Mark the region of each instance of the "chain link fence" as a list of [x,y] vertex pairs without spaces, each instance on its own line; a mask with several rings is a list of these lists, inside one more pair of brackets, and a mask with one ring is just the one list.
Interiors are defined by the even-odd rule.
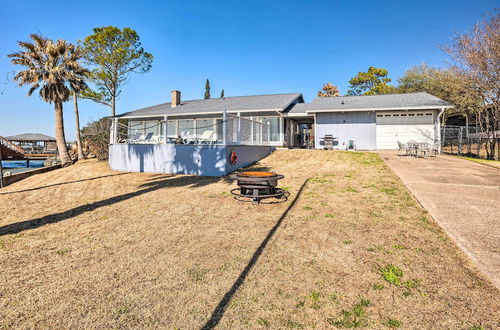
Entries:
[[481,132],[479,128],[475,127],[449,126],[443,126],[441,130],[441,134],[442,152],[447,154],[477,158],[487,158],[487,153],[486,146],[487,142],[493,142],[495,145],[494,159],[500,160],[500,132],[497,133],[495,138],[489,137],[484,133]]

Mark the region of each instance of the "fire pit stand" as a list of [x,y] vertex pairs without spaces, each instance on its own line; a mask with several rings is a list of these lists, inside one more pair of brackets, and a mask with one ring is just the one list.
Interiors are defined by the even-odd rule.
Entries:
[[[238,188],[231,189],[231,192],[238,201],[251,202],[254,204],[265,203],[278,203],[285,202],[288,198],[289,192],[277,187],[278,180],[283,179],[284,176],[272,172],[254,171],[246,171],[230,175],[232,178],[237,180]],[[262,202],[261,200],[273,198],[275,200]]]

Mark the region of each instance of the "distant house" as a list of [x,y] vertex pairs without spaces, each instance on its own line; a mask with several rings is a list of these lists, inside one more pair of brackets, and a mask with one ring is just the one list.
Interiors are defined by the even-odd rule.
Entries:
[[25,133],[6,137],[6,139],[15,144],[21,147],[26,153],[30,153],[34,154],[39,153],[56,153],[57,151],[56,138],[43,134],[39,133]]

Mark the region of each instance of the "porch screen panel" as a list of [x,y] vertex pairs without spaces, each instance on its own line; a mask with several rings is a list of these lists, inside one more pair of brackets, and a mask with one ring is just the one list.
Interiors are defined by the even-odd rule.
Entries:
[[167,123],[167,135],[165,135],[169,138],[177,138],[177,121],[173,120],[168,120]]
[[274,117],[272,118],[262,118],[262,122],[269,125],[270,133],[270,142],[279,142],[280,140],[279,123],[279,119],[278,117]]
[[179,135],[183,138],[194,138],[195,133],[194,130],[194,120],[179,120],[178,123],[178,127]]
[[215,135],[213,139],[219,142],[222,142],[223,138],[223,120],[221,119],[216,119],[216,130]]
[[211,134],[211,139],[213,139],[215,135],[215,131],[216,127],[214,125],[214,120],[212,119],[197,119],[196,122],[196,137],[199,138],[206,132],[209,131],[213,134]]
[[152,139],[158,141],[159,141],[160,134],[160,130],[161,122],[159,121],[147,121],[143,122],[145,123],[144,135],[146,136],[150,133],[152,133],[153,134]]
[[128,138],[131,139],[138,138],[139,136],[144,134],[144,122],[142,121],[129,121],[128,124]]

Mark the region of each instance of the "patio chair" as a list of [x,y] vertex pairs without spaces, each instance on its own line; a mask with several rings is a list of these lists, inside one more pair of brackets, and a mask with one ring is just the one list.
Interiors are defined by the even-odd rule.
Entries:
[[137,141],[139,140],[142,134],[140,133],[135,133],[129,138],[127,138],[123,140],[119,141],[119,143],[138,143]]
[[439,145],[434,143],[435,144],[430,144],[428,145],[429,153],[430,156],[434,155],[436,158],[439,153]]
[[429,152],[430,151],[428,143],[416,143],[416,149],[415,153],[417,158],[419,153],[425,158],[428,158]]
[[399,141],[397,141],[398,145],[398,155],[401,156],[400,152],[403,151],[404,151],[406,156],[410,153],[409,146],[407,143],[403,143]]
[[409,156],[413,156],[417,157],[417,144],[418,142],[414,140],[409,140],[407,144],[407,151]]
[[188,132],[181,132],[180,136],[183,140],[185,145],[186,144],[192,144],[196,143],[196,140],[194,136]]
[[139,138],[137,143],[145,143],[143,144],[150,143],[157,143],[157,142],[153,137],[154,133],[153,132],[149,132],[144,138],[144,135],[143,135]]
[[208,131],[204,131],[202,135],[197,139],[199,144],[210,144],[213,142],[212,139],[214,132],[211,130],[206,130]]

